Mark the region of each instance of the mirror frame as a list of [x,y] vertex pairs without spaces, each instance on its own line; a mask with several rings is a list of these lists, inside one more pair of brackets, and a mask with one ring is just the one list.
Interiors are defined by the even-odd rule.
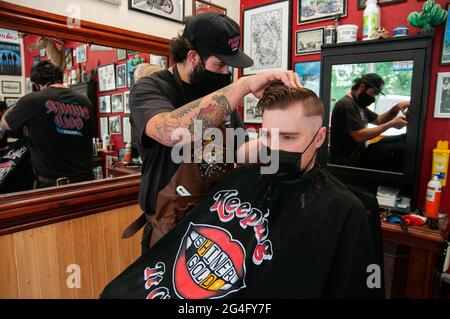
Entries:
[[409,134],[407,140],[404,173],[373,170],[355,167],[342,166],[328,163],[328,143],[329,135],[327,134],[326,139],[319,152],[319,162],[331,172],[345,182],[351,184],[365,187],[375,193],[380,184],[399,187],[405,193],[413,197],[413,204],[417,194],[423,145],[423,135],[428,99],[429,79],[430,75],[433,39],[433,34],[421,34],[405,37],[330,45],[323,46],[321,62],[322,66],[321,73],[321,97],[324,103],[325,113],[324,123],[329,134],[332,65],[341,64],[351,64],[390,61],[397,60],[414,60],[413,80],[411,90],[412,105],[408,130]]
[[[113,179],[105,179],[50,188],[0,195],[0,236],[18,231],[36,227],[126,206],[137,204],[141,175],[137,174]],[[170,66],[172,62],[170,55],[170,40],[163,38],[90,22],[80,20],[80,28],[73,28],[67,25],[67,17],[0,1],[0,27],[34,34],[66,39],[90,44],[94,43],[100,45],[168,56]]]

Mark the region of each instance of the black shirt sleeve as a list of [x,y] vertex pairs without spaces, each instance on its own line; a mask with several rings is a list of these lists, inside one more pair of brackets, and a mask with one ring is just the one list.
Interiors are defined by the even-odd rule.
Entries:
[[24,126],[26,126],[27,122],[34,117],[39,114],[42,110],[41,100],[36,93],[32,93],[21,98],[8,112],[5,116],[5,120],[13,132],[20,133]]
[[349,132],[356,131],[360,130],[365,128],[365,124],[360,115],[353,105],[345,105],[342,111],[343,120],[345,131]]
[[164,93],[163,89],[159,83],[150,77],[145,77],[138,81],[131,90],[130,97],[131,121],[137,137],[140,144],[144,146],[148,146],[152,139],[144,134],[146,125],[151,118],[161,113],[173,111],[175,108]]
[[374,123],[378,117],[378,114],[374,112],[369,109],[366,109],[366,115],[369,123],[372,123],[377,124],[375,123]]

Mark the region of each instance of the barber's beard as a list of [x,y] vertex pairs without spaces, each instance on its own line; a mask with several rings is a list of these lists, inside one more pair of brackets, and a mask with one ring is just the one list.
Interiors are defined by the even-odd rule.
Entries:
[[204,96],[221,89],[231,84],[231,78],[230,74],[225,74],[217,73],[207,70],[205,66],[203,61],[202,61],[196,65],[193,70],[189,75],[189,80],[192,85]]

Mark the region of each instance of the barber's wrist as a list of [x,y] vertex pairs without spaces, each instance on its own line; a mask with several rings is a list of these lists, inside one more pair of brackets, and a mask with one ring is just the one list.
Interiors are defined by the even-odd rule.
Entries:
[[242,77],[236,82],[235,82],[237,86],[237,90],[239,94],[242,98],[251,93],[249,86],[249,78],[251,77]]

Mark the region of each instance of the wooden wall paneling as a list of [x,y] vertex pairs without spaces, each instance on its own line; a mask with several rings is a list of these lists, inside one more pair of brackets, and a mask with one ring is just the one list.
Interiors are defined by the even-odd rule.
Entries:
[[107,278],[108,282],[114,278],[120,273],[119,258],[119,245],[117,236],[118,232],[117,221],[117,210],[114,210],[107,212],[102,215],[103,219],[103,223],[105,236],[105,241],[106,269]]
[[35,229],[32,229],[14,234],[14,238],[18,279],[18,290],[19,298],[41,298],[40,286],[39,267],[39,263],[37,262],[38,252],[35,246],[34,238],[35,234]]
[[34,243],[36,250],[36,262],[38,263],[39,271],[40,294],[41,298],[59,298],[60,294],[58,268],[58,261],[56,244],[55,227],[54,225],[49,225],[47,226],[38,228],[34,230]]
[[119,252],[119,267],[121,272],[128,267],[133,261],[132,256],[132,243],[131,239],[122,239],[122,233],[126,227],[130,224],[129,220],[130,220],[129,216],[131,215],[132,207],[128,206],[130,207],[125,207],[118,209],[117,222],[117,233],[116,237],[118,238]]
[[93,294],[94,298],[98,298],[99,295],[105,286],[107,282],[106,260],[105,247],[105,240],[108,240],[110,238],[105,237],[103,219],[102,214],[95,214],[87,217],[89,227],[90,249],[93,254],[91,254],[92,280]]
[[[80,266],[81,276],[80,283],[81,281],[81,287],[76,290],[77,298],[81,299],[88,298],[93,298],[92,283],[92,272],[90,247],[89,234],[89,229],[88,225],[87,218],[81,218],[73,220],[73,237],[74,247],[75,263]],[[95,255],[96,251],[95,253],[91,255]]]
[[67,271],[69,265],[75,264],[74,246],[72,226],[73,221],[67,221],[55,224],[55,238],[57,250],[57,254],[58,274],[59,280],[60,298],[67,299],[76,299],[76,288],[72,288],[68,287],[67,282],[68,276],[74,272],[71,268],[69,274]]
[[0,255],[1,253],[0,262],[0,299],[9,298],[17,298],[19,297],[18,293],[16,260],[14,245],[14,240],[13,235],[8,235],[4,236],[0,236]]
[[[131,240],[132,252],[132,262],[133,262],[141,256],[141,242],[143,231],[143,229],[142,229],[138,232],[132,237],[127,240]],[[132,209],[129,216],[130,217],[129,221],[129,225],[130,224],[136,220],[142,213],[142,212],[139,205],[130,206],[132,207]]]

